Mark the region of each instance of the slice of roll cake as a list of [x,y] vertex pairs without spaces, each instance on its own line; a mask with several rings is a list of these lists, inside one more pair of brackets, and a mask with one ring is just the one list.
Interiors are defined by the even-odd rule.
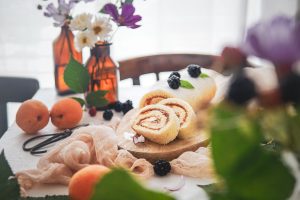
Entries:
[[132,123],[132,128],[137,134],[142,135],[149,140],[159,144],[167,144],[174,140],[177,136],[180,128],[180,123],[178,118],[173,110],[167,106],[161,105],[155,104],[157,105],[150,105],[146,106],[139,111]]
[[156,89],[158,90],[154,90],[145,94],[140,101],[140,108],[142,108],[148,105],[156,104],[162,100],[169,98],[171,98],[175,96],[169,92],[168,92],[164,90]]
[[189,103],[196,112],[209,104],[215,95],[217,87],[214,78],[208,76],[201,78],[202,77],[196,78],[192,78],[187,75],[182,75],[181,79],[189,82],[194,88],[188,88],[180,87],[177,89],[173,89],[168,85],[167,80],[163,80],[158,82],[153,86],[153,90],[145,94],[142,98],[140,102],[140,108],[151,104],[155,104],[164,99],[171,98],[179,98]]
[[178,138],[183,139],[189,138],[195,135],[198,131],[196,131],[197,127],[196,123],[197,119],[196,120],[196,115],[193,109],[186,101],[176,98],[169,98],[164,100],[163,100],[158,103],[159,104],[167,106],[174,110],[175,113],[179,119],[180,123],[180,130],[178,136]]

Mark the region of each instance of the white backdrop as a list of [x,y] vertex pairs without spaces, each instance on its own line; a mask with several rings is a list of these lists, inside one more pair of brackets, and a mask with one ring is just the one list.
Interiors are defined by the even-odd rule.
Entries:
[[[296,0],[201,0],[135,0],[138,13],[143,16],[142,27],[136,30],[132,30],[121,28],[115,36],[113,43],[113,56],[117,60],[138,56],[150,54],[178,52],[203,53],[218,53],[227,44],[236,45],[242,40],[245,28],[261,18],[267,18],[279,13],[294,14],[296,9]],[[39,79],[41,87],[54,87],[53,70],[52,43],[59,33],[59,29],[52,26],[52,20],[44,17],[40,11],[36,9],[37,4],[43,0],[9,0],[11,1],[0,0],[0,23],[1,27],[0,36],[0,75],[34,77]],[[103,0],[98,0],[95,4],[84,5],[83,3],[78,6],[76,10],[79,12],[87,7],[91,11],[99,10],[99,4],[103,4]],[[87,57],[88,51],[83,54]]]

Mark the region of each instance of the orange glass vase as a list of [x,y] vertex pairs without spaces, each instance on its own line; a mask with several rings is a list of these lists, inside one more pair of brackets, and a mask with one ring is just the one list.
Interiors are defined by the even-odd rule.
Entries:
[[53,42],[53,52],[55,67],[55,86],[58,94],[61,95],[65,95],[73,93],[75,93],[65,84],[64,79],[64,71],[66,67],[69,62],[71,56],[80,63],[82,63],[82,53],[77,51],[76,50],[74,46],[74,36],[72,32],[70,30],[68,25],[65,25],[61,27],[61,32],[57,39]]
[[118,99],[118,84],[117,69],[117,65],[115,61],[111,58],[110,53],[110,48],[111,44],[107,43],[97,43],[94,48],[91,49],[91,55],[87,62],[86,66],[88,70],[90,77],[90,81],[88,89],[88,92],[92,91],[105,90],[109,92],[105,96],[108,102],[108,105],[100,108],[96,108],[99,110],[105,109],[110,104],[115,103]]

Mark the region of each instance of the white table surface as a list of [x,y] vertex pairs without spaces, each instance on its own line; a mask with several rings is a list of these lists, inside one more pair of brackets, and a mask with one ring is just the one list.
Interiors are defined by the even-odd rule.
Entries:
[[[16,172],[22,170],[35,168],[37,162],[40,156],[34,156],[22,150],[22,145],[24,141],[30,137],[30,136],[24,134],[18,126],[14,123],[6,132],[0,140],[0,150],[4,149],[6,157],[13,171]],[[180,190],[172,193],[178,200],[206,200],[208,198],[204,191],[196,185],[204,185],[212,183],[212,180],[204,179],[200,179],[185,177],[186,183],[184,187]],[[137,106],[140,98],[151,89],[138,86],[134,86],[129,88],[120,88],[119,95],[120,102],[129,99],[133,101],[134,106]],[[41,185],[35,187],[29,191],[29,196],[41,196],[57,194],[67,194],[67,187],[59,185]],[[157,189],[163,191],[165,186],[176,186],[180,179],[178,175],[171,174],[165,177],[152,177],[146,184],[148,187]],[[33,98],[40,100],[46,104],[50,108],[58,99],[63,98],[56,95],[55,89],[40,89]],[[42,130],[40,134],[52,132],[55,129],[50,122],[47,127]]]

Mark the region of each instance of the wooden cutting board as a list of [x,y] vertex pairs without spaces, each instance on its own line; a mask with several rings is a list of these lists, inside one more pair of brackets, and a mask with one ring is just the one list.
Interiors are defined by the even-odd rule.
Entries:
[[170,143],[166,145],[157,144],[146,139],[145,143],[140,143],[134,144],[132,138],[131,140],[130,135],[135,134],[135,131],[131,129],[130,121],[134,118],[138,110],[139,109],[133,109],[126,114],[122,119],[118,127],[116,132],[118,137],[118,144],[119,148],[127,150],[131,153],[138,158],[144,158],[151,162],[153,162],[159,159],[169,160],[169,161],[174,159],[181,155],[183,152],[190,151],[196,151],[200,147],[207,146],[208,142],[208,136],[203,130],[199,130],[199,134],[197,136],[184,140],[180,139],[176,139]]

